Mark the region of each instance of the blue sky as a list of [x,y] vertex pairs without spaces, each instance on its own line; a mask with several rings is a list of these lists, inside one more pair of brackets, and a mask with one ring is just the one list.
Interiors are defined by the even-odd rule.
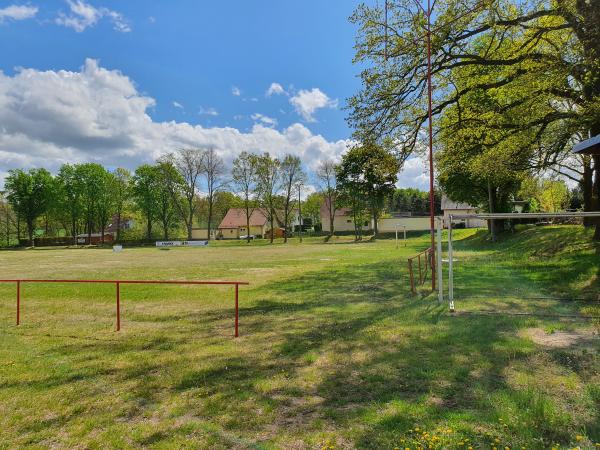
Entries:
[[352,134],[345,122],[344,101],[359,89],[358,68],[352,64],[355,27],[347,21],[359,0],[232,0],[226,1],[68,0],[0,0],[0,40],[2,44],[0,66],[0,121],[6,125],[0,131],[0,176],[14,166],[35,166],[44,163],[52,169],[65,162],[95,160],[110,166],[122,165],[133,168],[179,146],[214,145],[228,161],[241,151],[298,152],[310,171],[319,160],[340,158]]

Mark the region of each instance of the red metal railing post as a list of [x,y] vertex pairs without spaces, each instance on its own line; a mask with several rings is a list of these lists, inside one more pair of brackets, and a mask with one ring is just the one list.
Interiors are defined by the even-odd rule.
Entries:
[[412,263],[412,259],[408,259],[408,264],[410,279],[411,292],[414,294],[416,294],[414,283],[414,277]]
[[120,331],[120,283],[116,281],[116,320],[117,322],[116,331]]
[[235,337],[237,338],[239,335],[238,327],[239,321],[239,308],[238,295],[238,291],[239,285],[235,283]]
[[20,324],[20,280],[19,280],[17,281],[16,282],[17,298],[16,309],[17,307],[16,316],[16,325],[19,326]]

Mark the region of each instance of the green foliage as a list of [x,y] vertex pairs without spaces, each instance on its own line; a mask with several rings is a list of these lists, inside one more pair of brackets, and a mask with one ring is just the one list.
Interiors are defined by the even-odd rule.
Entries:
[[11,170],[5,181],[5,186],[8,201],[16,213],[26,222],[27,226],[30,245],[33,245],[33,239],[34,227],[36,219],[48,211],[50,205],[53,200],[55,183],[51,174],[45,169],[32,169],[27,172],[20,170]]
[[364,221],[366,201],[370,210],[375,223],[375,231],[377,231],[377,220],[383,208],[385,199],[394,189],[399,169],[398,161],[392,154],[381,146],[373,142],[367,142],[362,145],[354,147],[344,154],[341,162],[337,169],[336,174],[338,189],[352,210],[358,239],[360,232],[360,224]]
[[[387,208],[389,211],[400,212],[410,212],[419,215],[419,214],[424,215],[429,213],[430,206],[429,203],[429,193],[415,188],[401,188],[399,189],[395,189],[392,194],[388,197],[387,204]],[[434,191],[434,206],[436,215],[441,213],[441,196],[439,191]]]

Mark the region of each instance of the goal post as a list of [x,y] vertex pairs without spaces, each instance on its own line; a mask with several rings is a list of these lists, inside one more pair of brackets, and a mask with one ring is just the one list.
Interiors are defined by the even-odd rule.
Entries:
[[[541,219],[560,219],[564,220],[573,219],[581,219],[589,217],[600,218],[600,212],[560,212],[558,213],[494,213],[472,214],[463,214],[449,215],[447,238],[447,262],[448,266],[447,270],[448,280],[448,303],[450,311],[454,311],[455,307],[455,263],[454,256],[456,243],[453,238],[453,222],[457,220],[479,219],[480,220],[490,220]],[[438,261],[442,261],[440,248],[441,244],[441,238],[438,233]],[[438,283],[440,293],[443,287],[441,283]],[[438,297],[443,300],[443,294]],[[472,277],[477,277],[477,274],[473,274]],[[483,280],[478,280],[481,285]]]

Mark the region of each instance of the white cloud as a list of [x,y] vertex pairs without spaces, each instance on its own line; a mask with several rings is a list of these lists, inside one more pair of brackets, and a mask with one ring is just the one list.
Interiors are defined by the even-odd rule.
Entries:
[[213,116],[217,116],[219,115],[218,111],[214,108],[213,107],[205,108],[201,106],[199,108],[198,114],[200,115]]
[[267,97],[271,97],[273,95],[283,95],[283,94],[287,95],[287,93],[281,84],[274,82],[273,82],[268,89],[265,94]]
[[297,113],[303,117],[308,122],[314,122],[315,120],[314,115],[318,109],[327,108],[336,108],[338,104],[337,100],[330,99],[324,92],[317,88],[314,88],[310,90],[301,90],[288,100],[294,107]]
[[38,11],[38,8],[33,6],[19,5],[10,5],[0,9],[0,24],[7,19],[18,20],[23,20],[35,17]]
[[256,113],[251,115],[251,119],[257,122],[263,123],[264,125],[269,126],[277,126],[278,122],[277,119],[269,117],[265,115],[258,113]]
[[418,188],[425,191],[429,191],[429,173],[427,161],[420,157],[413,157],[406,160],[399,175],[398,179],[397,186],[401,188],[407,188],[409,187]]
[[92,5],[81,0],[66,0],[69,6],[71,14],[68,15],[61,12],[55,22],[60,25],[74,29],[77,32],[83,32],[86,28],[94,26],[103,18],[108,18],[112,23],[115,30],[121,32],[131,32],[131,27],[121,13],[103,7],[97,8]]
[[242,151],[259,152],[267,151],[276,156],[292,153],[298,155],[309,168],[315,168],[322,159],[338,159],[350,142],[345,140],[329,141],[319,135],[315,135],[302,124],[296,123],[281,131],[261,124],[256,124],[246,133],[232,127],[207,127],[176,121],[154,122],[147,112],[156,104],[154,99],[139,92],[133,81],[119,71],[102,68],[97,61],[88,59],[80,71],[41,71],[34,69],[22,69],[10,77],[0,72],[0,165],[3,171],[14,168],[46,167],[55,172],[62,163],[95,161],[110,167],[122,166],[132,169],[142,163],[153,161],[162,154],[184,147],[214,146],[228,164]]
[[234,86],[233,86],[231,90],[232,95],[236,96],[240,96],[241,95],[241,91],[238,87]]
[[175,107],[180,109],[184,109],[183,105],[176,101],[174,101],[173,100],[172,105]]

